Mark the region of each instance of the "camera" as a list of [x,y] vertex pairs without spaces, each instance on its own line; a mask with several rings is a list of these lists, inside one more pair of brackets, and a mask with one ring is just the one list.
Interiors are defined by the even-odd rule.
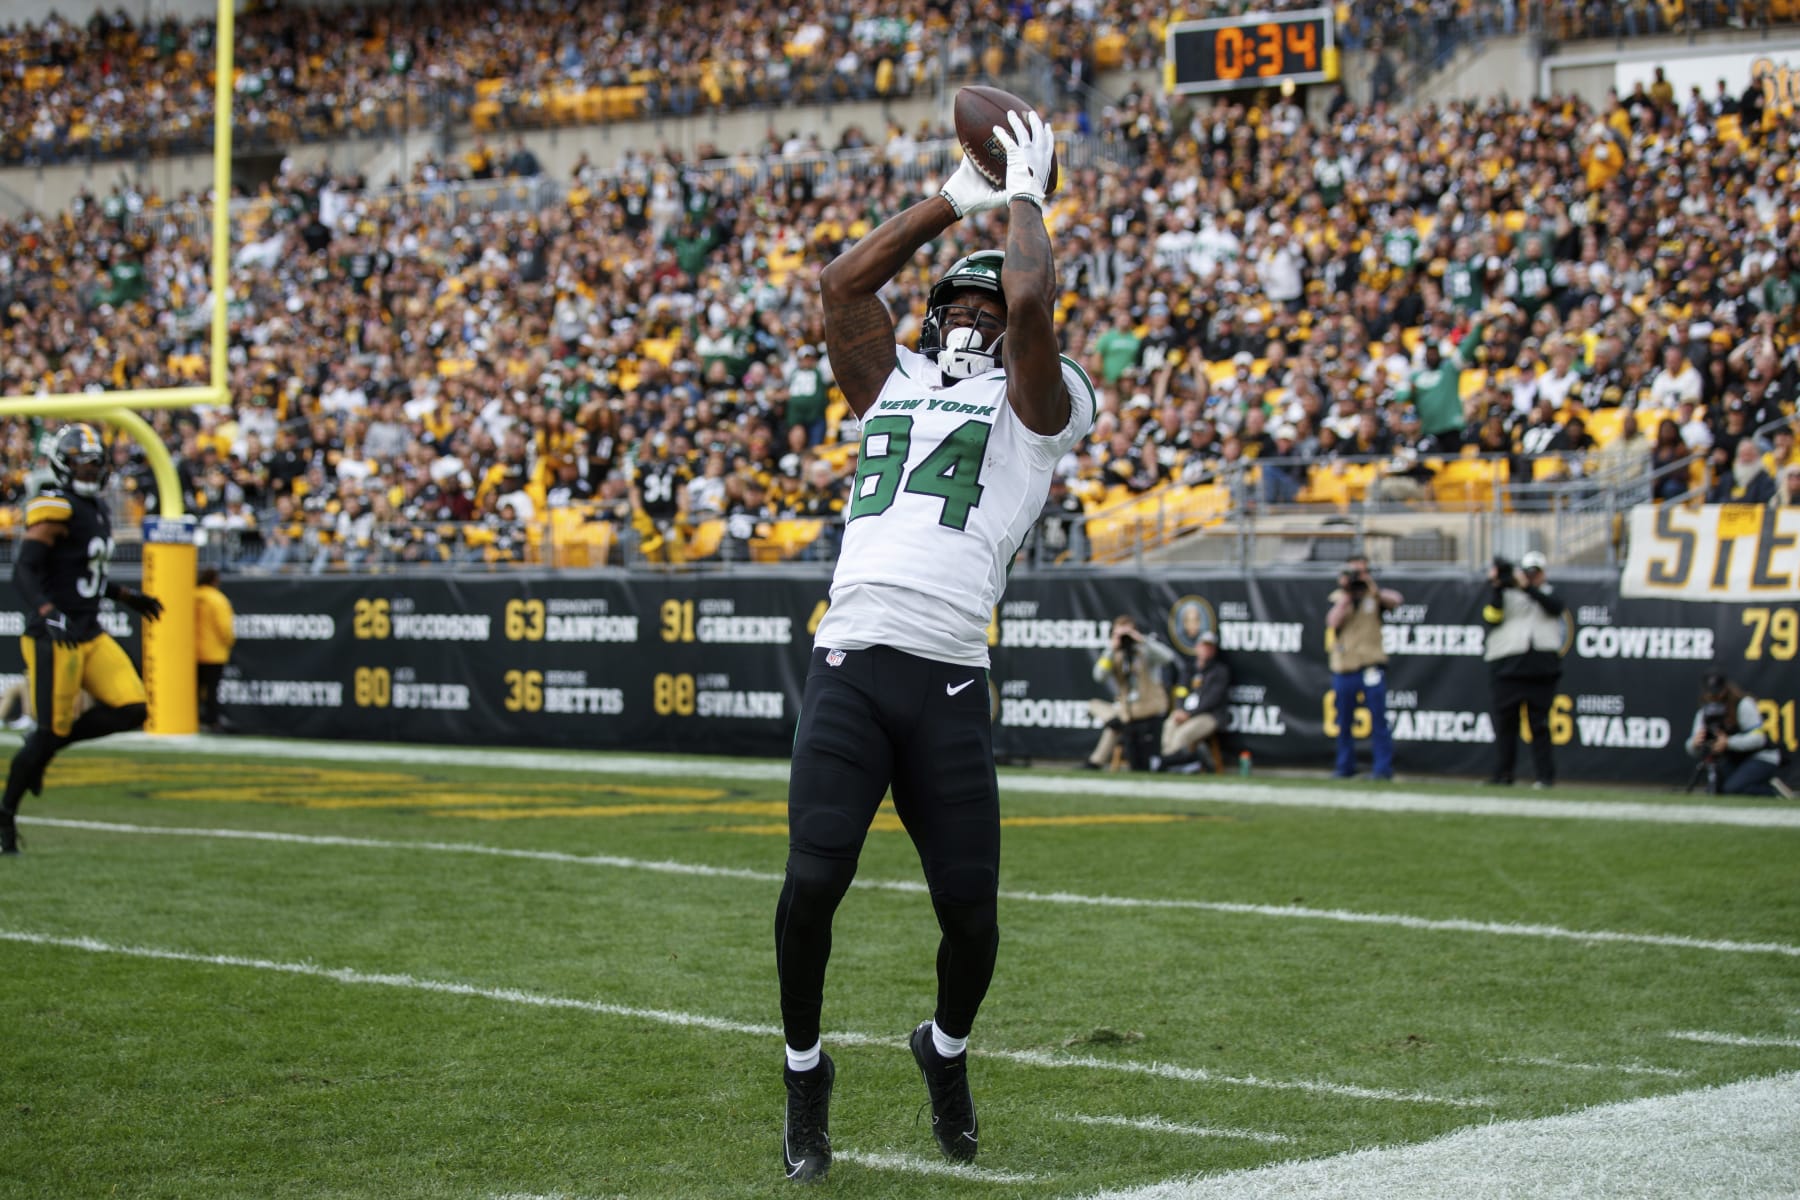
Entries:
[[1710,741],[1728,732],[1726,722],[1728,710],[1727,705],[1720,701],[1708,701],[1702,706],[1701,715],[1704,737]]
[[1512,586],[1515,581],[1516,573],[1516,565],[1502,555],[1495,555],[1492,560],[1492,566],[1497,577],[1496,581],[1497,585],[1503,588]]

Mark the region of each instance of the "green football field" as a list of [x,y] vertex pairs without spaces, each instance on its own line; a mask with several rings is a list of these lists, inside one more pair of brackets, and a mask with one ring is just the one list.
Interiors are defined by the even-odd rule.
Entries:
[[[0,1197],[734,1197],[794,1194],[778,1166],[782,1096],[771,923],[786,848],[781,762],[139,738],[67,753],[24,811],[25,854],[0,861]],[[1487,1136],[1595,1106],[1630,1114],[1747,1084],[1772,1090],[1743,1117],[1718,1116],[1741,1173],[1721,1180],[1716,1196],[1789,1195],[1769,1180],[1800,1180],[1800,1145],[1753,1114],[1800,1105],[1800,806],[1619,790],[1491,795],[1473,787],[1109,776],[1040,770],[1002,772],[1005,830],[1000,968],[972,1042],[971,1076],[983,1127],[979,1164],[955,1169],[937,1157],[905,1035],[932,1011],[935,928],[911,844],[884,808],[837,924],[824,1039],[838,1066],[831,1178],[805,1194],[889,1198],[1483,1194],[1417,1157],[1399,1159],[1407,1186],[1330,1184],[1346,1151],[1411,1154],[1446,1135]],[[1518,1165],[1536,1183],[1493,1195],[1662,1195],[1558,1182],[1591,1154],[1579,1143]],[[1623,1154],[1674,1154],[1642,1131]]]

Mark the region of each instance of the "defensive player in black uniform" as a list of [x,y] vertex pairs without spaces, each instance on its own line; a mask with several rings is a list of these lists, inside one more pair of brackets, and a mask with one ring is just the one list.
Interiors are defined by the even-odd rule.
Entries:
[[[100,600],[106,597],[151,621],[161,616],[162,604],[153,597],[108,580],[107,571],[114,545],[109,514],[99,495],[107,467],[107,451],[90,425],[72,424],[59,431],[48,457],[55,482],[40,489],[27,505],[26,529],[12,577],[24,604],[25,630],[21,643],[31,701],[38,725],[12,760],[0,808],[0,854],[18,853],[15,815],[25,792],[40,794],[45,770],[56,753],[69,744],[141,727],[148,713],[144,685],[124,649],[99,625]],[[94,706],[76,718],[77,701],[84,689],[94,699]]]

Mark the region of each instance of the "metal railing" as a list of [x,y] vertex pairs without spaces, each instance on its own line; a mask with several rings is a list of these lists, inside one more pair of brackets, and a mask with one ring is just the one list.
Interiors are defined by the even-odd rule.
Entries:
[[[947,138],[920,142],[902,157],[890,157],[885,148],[870,147],[789,155],[736,156],[707,159],[683,168],[657,163],[637,168],[613,167],[593,173],[588,184],[620,181],[632,170],[648,171],[653,177],[671,176],[679,170],[696,175],[721,196],[753,195],[798,178],[822,187],[844,179],[886,176],[924,185],[938,182],[954,167],[956,140]],[[354,194],[359,205],[376,213],[428,207],[441,212],[453,222],[478,213],[533,214],[565,202],[569,189],[562,181],[543,175],[371,189]],[[182,201],[127,214],[125,228],[166,244],[186,239],[198,249],[210,244],[211,223],[209,203]],[[1112,137],[1058,131],[1058,161],[1064,173],[1102,165],[1129,165],[1136,157],[1128,144]],[[259,196],[231,200],[234,246],[260,236],[278,201]]]

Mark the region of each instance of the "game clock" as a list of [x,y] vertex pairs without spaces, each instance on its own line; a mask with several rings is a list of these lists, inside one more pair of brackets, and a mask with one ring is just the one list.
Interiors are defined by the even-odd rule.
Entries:
[[1252,12],[1233,17],[1172,23],[1166,31],[1166,87],[1173,93],[1211,92],[1329,81],[1337,77],[1338,67],[1333,11],[1327,8],[1270,13]]

